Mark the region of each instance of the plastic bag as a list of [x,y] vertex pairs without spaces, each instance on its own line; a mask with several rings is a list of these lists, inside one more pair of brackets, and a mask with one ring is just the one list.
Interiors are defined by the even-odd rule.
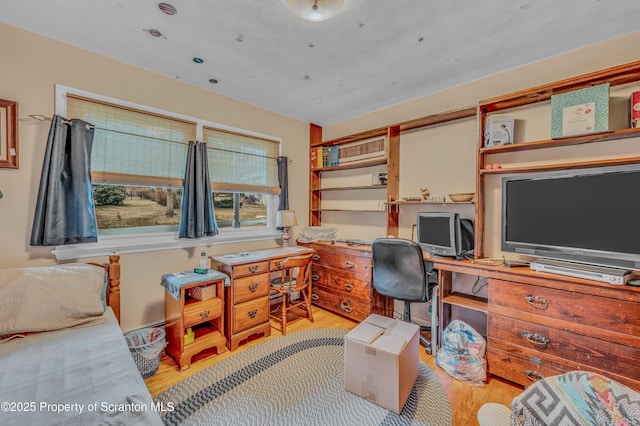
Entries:
[[486,347],[486,340],[470,326],[464,322],[459,320],[453,320],[446,328],[443,332],[441,348],[437,351],[436,360],[436,364],[442,368],[453,377],[474,386],[484,386],[486,379],[486,361],[485,357]]
[[336,239],[336,232],[335,228],[330,227],[311,226],[305,227],[300,232],[298,236],[298,240],[304,242],[327,241],[331,241]]

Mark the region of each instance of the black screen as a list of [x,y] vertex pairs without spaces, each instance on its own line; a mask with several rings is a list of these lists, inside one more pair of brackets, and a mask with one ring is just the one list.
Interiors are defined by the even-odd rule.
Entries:
[[421,243],[449,248],[455,246],[451,240],[451,232],[450,228],[451,224],[451,217],[434,217],[418,216],[419,223],[418,230],[419,230],[418,241]]
[[636,222],[640,208],[640,198],[638,194],[640,187],[640,171],[628,171],[602,174],[578,175],[566,177],[535,180],[516,180],[506,182],[505,192],[505,236],[506,242],[597,250],[624,253],[640,254],[640,227]]

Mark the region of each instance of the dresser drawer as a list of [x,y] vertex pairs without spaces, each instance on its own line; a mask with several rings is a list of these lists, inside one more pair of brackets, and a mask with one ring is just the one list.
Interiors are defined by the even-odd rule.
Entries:
[[640,366],[637,361],[640,357],[640,349],[596,339],[598,330],[594,328],[592,336],[584,336],[545,326],[531,323],[490,313],[488,319],[488,337],[494,341],[502,341],[543,353],[579,363],[586,364],[602,370],[624,374],[636,380],[640,380]]
[[266,296],[269,294],[269,274],[265,273],[263,274],[234,279],[233,284],[234,290],[234,299],[233,304],[241,303],[258,298]]
[[640,304],[633,302],[568,291],[513,282],[491,279],[489,286],[489,311],[492,311],[492,305],[509,309],[515,312],[521,312],[535,314],[548,318],[560,319],[582,325],[590,326],[635,336],[640,336]]
[[370,305],[362,303],[350,296],[322,286],[316,286],[312,288],[312,303],[316,305],[354,320],[360,322],[369,316],[371,312]]
[[322,250],[319,250],[313,256],[313,263],[319,265],[334,268],[361,276],[363,280],[370,280],[371,276],[371,259],[368,257],[354,256]]
[[223,312],[223,306],[221,298],[212,298],[206,300],[189,303],[184,306],[183,316],[184,322],[184,328],[189,327],[221,316]]
[[249,264],[234,266],[232,274],[234,279],[236,278],[255,275],[265,273],[269,271],[269,261],[264,261],[262,262],[257,262]]
[[264,323],[269,321],[269,311],[270,307],[269,302],[269,296],[239,304],[233,306],[233,332],[237,333],[250,328],[256,325]]
[[368,305],[370,304],[371,294],[370,282],[355,279],[348,275],[344,274],[340,274],[330,270],[326,272],[326,277],[324,284],[327,288],[331,288],[350,296],[354,299]]
[[487,351],[487,364],[490,374],[501,377],[524,386],[528,386],[537,381],[545,377],[561,374],[566,371],[577,369],[577,366],[566,369],[549,361],[534,357],[528,358],[523,357],[510,352],[498,349],[489,345]]

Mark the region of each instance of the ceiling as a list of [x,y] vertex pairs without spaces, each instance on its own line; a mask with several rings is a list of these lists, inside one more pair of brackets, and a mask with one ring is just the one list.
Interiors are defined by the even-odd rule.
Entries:
[[[324,126],[585,46],[636,31],[640,28],[640,0],[458,0],[438,1],[416,0],[345,0],[343,10],[326,22],[307,22],[288,10],[286,0],[167,0],[178,12],[171,16],[160,10],[158,0],[0,0],[0,21],[163,75],[300,120]],[[162,35],[152,36],[152,28]],[[199,65],[192,58],[202,58]]]

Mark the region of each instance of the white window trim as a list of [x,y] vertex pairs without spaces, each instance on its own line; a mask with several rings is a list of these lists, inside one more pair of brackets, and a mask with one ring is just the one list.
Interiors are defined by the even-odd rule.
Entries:
[[[66,260],[107,255],[115,251],[121,254],[166,250],[256,241],[281,238],[281,232],[275,229],[275,219],[277,208],[277,197],[272,197],[267,207],[269,212],[270,221],[265,228],[255,228],[221,229],[218,235],[199,239],[178,239],[178,232],[164,233],[131,234],[120,236],[102,236],[97,243],[91,243],[57,246],[51,251],[57,260]],[[278,142],[282,150],[282,138],[258,133],[151,107],[117,99],[62,85],[55,84],[55,114],[66,117],[67,94],[72,94],[127,107],[189,121],[196,123],[196,138],[202,141],[203,127],[211,127]]]

